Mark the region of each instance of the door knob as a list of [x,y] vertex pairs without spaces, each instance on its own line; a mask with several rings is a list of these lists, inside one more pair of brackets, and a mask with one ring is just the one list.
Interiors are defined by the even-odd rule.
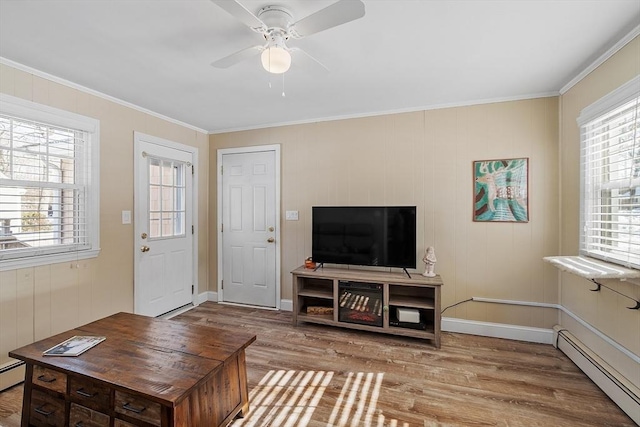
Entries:
[[274,241],[276,240],[272,237],[268,238],[267,242],[272,243],[276,242]]
[[145,245],[141,247],[141,252],[147,252],[151,249],[147,246]]

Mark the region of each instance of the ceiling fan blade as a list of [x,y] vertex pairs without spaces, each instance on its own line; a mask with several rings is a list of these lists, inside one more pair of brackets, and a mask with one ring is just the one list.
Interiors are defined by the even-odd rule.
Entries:
[[323,73],[329,73],[330,71],[326,66],[317,59],[309,54],[305,51],[299,48],[290,48],[289,50],[294,57],[292,63],[300,66],[306,69],[313,69],[317,71],[321,71]]
[[217,68],[227,68],[238,63],[257,55],[265,48],[261,45],[257,45],[242,50],[215,61],[210,64]]
[[291,34],[296,38],[301,38],[363,17],[365,14],[365,7],[363,2],[359,0],[340,0],[335,3],[308,16],[293,24],[291,30]]
[[210,0],[253,30],[260,33],[266,31],[267,27],[260,19],[238,2],[234,0]]

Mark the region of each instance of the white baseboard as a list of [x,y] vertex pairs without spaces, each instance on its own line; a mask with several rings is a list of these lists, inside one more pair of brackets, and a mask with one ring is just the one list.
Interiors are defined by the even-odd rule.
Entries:
[[[553,330],[549,329],[536,328],[494,323],[474,321],[446,317],[442,319],[442,330],[446,331],[501,338],[548,344],[553,344]],[[209,291],[200,294],[198,299],[200,303],[206,301],[218,302],[218,296],[217,292]],[[285,311],[293,311],[293,301],[289,299],[282,299],[280,303],[280,310]]]
[[[207,291],[199,294],[197,299],[199,304],[200,304],[206,301],[218,302],[218,293],[213,291]],[[293,311],[293,301],[289,299],[282,299],[280,303],[280,310],[285,311]]]
[[[446,317],[442,319],[442,330],[446,331],[501,338],[540,343],[553,344],[553,330],[549,329],[536,328],[494,323],[474,321]],[[209,301],[218,302],[218,296],[217,292],[209,291],[200,294],[198,299],[200,302]],[[293,311],[293,301],[289,299],[282,299],[280,303],[280,310],[285,311]]]
[[548,344],[552,344],[554,337],[553,330],[551,329],[518,326],[514,325],[475,321],[444,317],[442,321],[441,329],[444,331],[491,337],[510,339],[529,342]]
[[210,291],[206,291],[201,293],[198,295],[198,303],[200,304],[206,301],[210,301],[217,302],[218,300],[218,293],[216,292]]

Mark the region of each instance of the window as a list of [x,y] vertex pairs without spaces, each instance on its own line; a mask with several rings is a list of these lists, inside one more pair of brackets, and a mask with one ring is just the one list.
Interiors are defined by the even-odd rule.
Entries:
[[185,237],[185,163],[155,158],[149,158],[149,239],[176,237]]
[[93,119],[9,96],[3,94],[0,98],[0,270],[9,269],[97,256],[99,246],[98,175],[99,122]]
[[640,267],[640,75],[620,88],[583,110],[578,120],[581,132],[581,154],[582,180],[580,249],[582,254],[636,269]]

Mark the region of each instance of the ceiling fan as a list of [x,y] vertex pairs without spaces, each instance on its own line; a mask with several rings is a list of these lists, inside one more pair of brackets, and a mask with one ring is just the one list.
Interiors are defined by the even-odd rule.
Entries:
[[211,65],[218,68],[227,68],[240,62],[261,54],[261,62],[266,71],[276,74],[281,74],[287,71],[291,64],[291,52],[304,54],[326,70],[325,66],[303,50],[295,47],[290,48],[285,44],[290,38],[299,39],[360,18],[365,14],[364,3],[360,0],[340,0],[327,7],[295,22],[292,12],[281,6],[273,5],[263,7],[255,15],[236,0],[210,0],[253,30],[262,35],[265,40],[264,44],[249,47],[215,61]]

